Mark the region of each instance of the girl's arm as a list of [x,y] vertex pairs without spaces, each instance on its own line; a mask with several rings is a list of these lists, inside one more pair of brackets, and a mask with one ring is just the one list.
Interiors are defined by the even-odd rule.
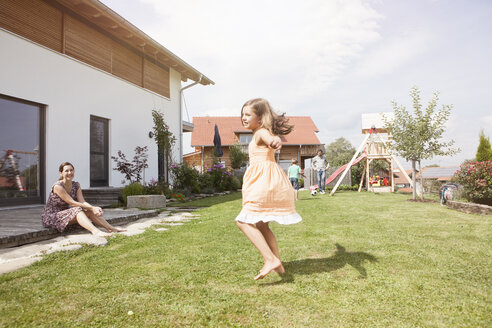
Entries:
[[80,207],[87,210],[91,211],[95,214],[97,215],[101,215],[103,210],[98,207],[95,207],[86,202],[85,201],[82,196],[82,202],[80,202],[79,193],[81,197],[82,195],[81,189],[80,187],[77,191],[77,197],[79,201],[75,201],[66,191],[65,188],[59,185],[55,185],[53,189],[54,192],[64,201],[71,206],[76,207]]
[[280,138],[280,137],[272,135],[267,129],[264,128],[260,128],[256,133],[261,141],[267,146],[276,150],[280,150],[282,146],[282,142]]

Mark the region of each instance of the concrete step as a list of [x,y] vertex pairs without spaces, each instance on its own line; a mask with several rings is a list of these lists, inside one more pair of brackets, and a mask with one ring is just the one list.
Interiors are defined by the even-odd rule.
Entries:
[[[0,248],[12,247],[53,238],[68,233],[74,230],[84,229],[77,225],[72,226],[62,234],[54,229],[43,228],[42,223],[41,214],[43,210],[43,206],[38,207],[13,209],[11,210],[0,210]],[[110,224],[117,225],[135,221],[141,218],[148,217],[152,217],[158,215],[159,211],[155,210],[148,210],[126,209],[117,208],[115,209],[106,209],[104,212],[104,217]]]
[[118,199],[120,195],[122,188],[111,188],[91,188],[83,190],[83,194],[86,201],[91,204],[96,205],[103,206],[107,206],[118,203]]

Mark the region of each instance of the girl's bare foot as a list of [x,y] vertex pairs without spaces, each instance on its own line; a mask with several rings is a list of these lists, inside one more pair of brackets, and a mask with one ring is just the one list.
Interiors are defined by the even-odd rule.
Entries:
[[277,268],[272,271],[274,271],[280,274],[284,274],[285,272],[285,270],[282,264],[281,263],[280,267]]
[[91,233],[95,236],[105,237],[109,237],[112,236],[112,233],[107,233],[100,230],[96,230]]
[[272,271],[281,270],[285,271],[280,260],[276,258],[276,259],[270,262],[267,262],[260,271],[258,275],[253,279],[257,280],[262,279]]

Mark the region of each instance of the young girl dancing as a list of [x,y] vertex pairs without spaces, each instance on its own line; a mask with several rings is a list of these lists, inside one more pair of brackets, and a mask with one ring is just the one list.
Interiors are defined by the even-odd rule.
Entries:
[[250,165],[243,176],[242,197],[242,210],[236,218],[236,222],[239,228],[254,245],[258,249],[264,260],[264,265],[254,280],[263,278],[272,271],[280,273],[285,272],[281,261],[276,239],[269,227],[269,222],[274,221],[281,224],[292,224],[300,222],[302,218],[296,213],[294,197],[294,191],[289,180],[284,172],[275,161],[274,151],[280,149],[282,145],[279,135],[285,135],[291,132],[293,128],[283,114],[279,115],[274,112],[267,101],[263,99],[252,99],[244,104],[241,111],[241,119],[244,127],[253,131],[253,137],[249,145],[249,157]]

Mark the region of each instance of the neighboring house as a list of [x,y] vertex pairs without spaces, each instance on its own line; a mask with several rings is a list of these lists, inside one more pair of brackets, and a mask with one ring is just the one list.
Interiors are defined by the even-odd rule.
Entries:
[[[394,172],[394,179],[395,187],[396,185],[399,189],[404,188],[410,188],[410,184],[405,177],[400,171],[399,169],[395,169]],[[413,174],[411,169],[407,169],[409,170],[404,170],[411,179],[412,175]]]
[[[450,182],[456,171],[460,170],[460,166],[444,166],[442,167],[426,167],[421,170],[422,180],[423,178],[423,184],[425,188],[426,192],[437,192],[442,185],[446,183]],[[420,179],[420,174],[417,174],[415,178]]]
[[62,161],[70,161],[75,165],[76,178],[84,189],[98,187],[120,187],[126,183],[122,174],[114,170],[111,158],[120,150],[131,160],[136,146],[148,146],[148,167],[144,173],[146,181],[163,175],[165,168],[155,142],[149,134],[153,127],[152,110],[157,110],[164,114],[166,122],[177,139],[174,158],[182,159],[182,127],[192,128],[192,124],[183,124],[181,114],[181,82],[192,80],[186,87],[196,84],[209,85],[212,81],[100,2],[96,0],[77,1],[73,0],[1,0],[0,8],[0,158],[11,152],[18,169],[16,175],[32,181],[30,189],[5,185],[13,173],[6,173],[7,167],[0,169],[0,182],[0,206],[45,202],[52,184],[59,178],[58,167]]
[[[230,166],[229,147],[237,143],[243,145],[243,151],[248,152],[248,145],[252,138],[252,132],[243,127],[240,117],[194,117],[193,120],[194,129],[192,133],[191,146],[195,148],[195,152],[183,156],[183,160],[201,170],[212,167],[214,144],[213,140],[215,123],[217,124],[219,131],[223,153],[221,160],[228,169]],[[294,130],[289,134],[285,136],[280,136],[283,143],[282,148],[277,156],[279,164],[285,170],[289,167],[293,158],[299,161],[301,168],[304,168],[304,160],[315,156],[318,149],[324,149],[324,145],[321,144],[316,134],[319,131],[310,116],[288,116],[289,123],[295,125]]]

